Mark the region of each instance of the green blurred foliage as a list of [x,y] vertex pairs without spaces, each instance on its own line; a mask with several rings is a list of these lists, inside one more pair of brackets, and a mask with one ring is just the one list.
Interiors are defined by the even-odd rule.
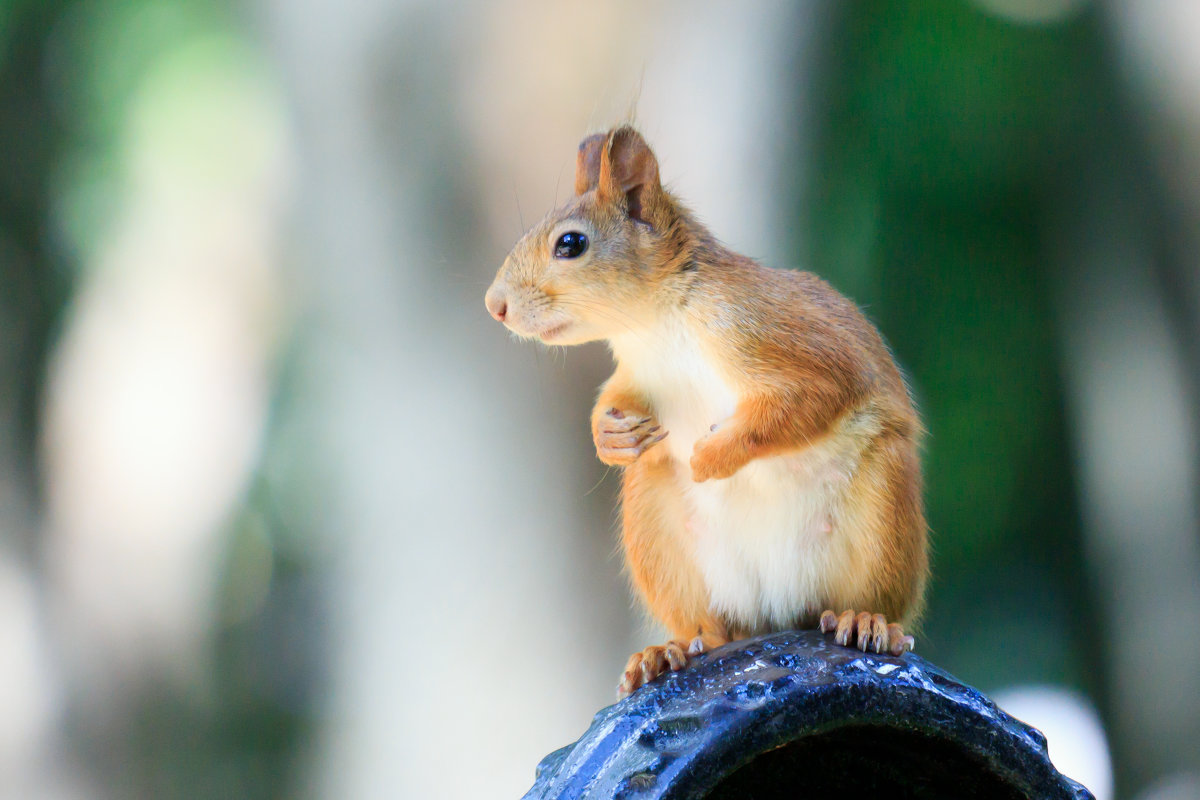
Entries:
[[243,35],[231,8],[225,2],[195,2],[191,0],[105,0],[71,3],[57,21],[47,44],[46,90],[69,135],[69,146],[50,175],[55,194],[55,221],[60,245],[71,254],[71,263],[78,267],[97,246],[121,209],[113,200],[121,197],[128,166],[122,143],[129,139],[130,113],[139,93],[185,51],[213,39],[238,39]]
[[1072,150],[1096,121],[1097,91],[1110,79],[1100,53],[1100,26],[1086,13],[1061,26],[1019,26],[987,15],[964,2],[874,0],[841,5],[818,98],[821,129],[813,166],[807,261],[857,300],[882,328],[910,377],[929,431],[925,461],[929,518],[933,533],[934,571],[921,653],[984,688],[1031,682],[1067,683],[1097,694],[1102,684],[1084,569],[1064,418],[1045,234],[1051,204],[1075,168]]
[[0,318],[5,322],[0,333],[0,385],[14,388],[14,406],[5,398],[2,424],[13,428],[4,438],[15,442],[17,461],[29,470],[19,477],[33,495],[36,482],[32,473],[36,410],[42,389],[43,367],[53,334],[70,288],[65,261],[47,232],[53,197],[47,179],[68,147],[68,126],[57,112],[52,93],[46,90],[46,66],[49,37],[68,5],[54,0],[43,2],[16,2],[0,6],[0,122],[0,202]]
[[[176,59],[217,43],[213,64],[233,52],[226,45],[246,41],[245,26],[229,3],[188,0],[23,0],[0,5],[0,196],[0,386],[18,388],[16,423],[25,483],[37,495],[35,448],[42,387],[58,326],[69,308],[71,293],[117,215],[127,168],[121,148],[128,143],[131,107],[140,91]],[[320,636],[321,602],[310,569],[312,553],[304,548],[307,504],[281,497],[283,483],[305,487],[308,481],[281,473],[279,449],[292,440],[278,433],[293,419],[283,398],[294,386],[285,360],[264,464],[244,505],[229,524],[224,584],[219,591],[222,627],[216,631],[203,685],[194,688],[151,681],[140,687],[126,718],[102,723],[67,715],[72,745],[107,796],[169,798],[202,797],[272,798],[294,794],[295,759],[312,727],[311,689],[322,669],[314,644]],[[37,542],[29,542],[28,559],[37,563]],[[178,99],[184,109],[196,98]]]
[[118,211],[112,204],[119,175],[116,150],[132,96],[156,64],[189,40],[236,28],[231,8],[223,3],[176,0],[11,0],[0,4],[0,136],[0,316],[6,323],[0,340],[0,383],[17,388],[16,420],[21,462],[29,467],[28,484],[36,491],[33,445],[46,361],[86,250]]

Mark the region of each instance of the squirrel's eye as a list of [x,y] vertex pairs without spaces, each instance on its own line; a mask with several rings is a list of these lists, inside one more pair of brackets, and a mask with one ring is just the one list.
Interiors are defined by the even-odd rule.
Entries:
[[555,245],[554,252],[555,258],[568,259],[577,258],[585,252],[588,246],[587,236],[580,232],[572,231],[561,235]]

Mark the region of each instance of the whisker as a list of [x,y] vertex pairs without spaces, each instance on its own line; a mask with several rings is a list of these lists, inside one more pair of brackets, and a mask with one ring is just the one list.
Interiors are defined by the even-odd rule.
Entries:
[[520,227],[520,233],[523,234],[526,229],[523,219],[523,215],[520,202],[516,181],[514,175],[513,182],[513,187],[515,203],[517,208]]
[[557,304],[565,307],[583,309],[614,323],[623,328],[623,330],[635,336],[645,344],[650,345],[651,341],[644,332],[637,319],[624,310],[608,306],[593,305],[579,300],[560,295],[555,298]]
[[604,482],[611,472],[613,468],[609,465],[604,465],[605,467],[604,471],[601,476],[590,489],[585,492],[584,497],[587,497],[594,493]]

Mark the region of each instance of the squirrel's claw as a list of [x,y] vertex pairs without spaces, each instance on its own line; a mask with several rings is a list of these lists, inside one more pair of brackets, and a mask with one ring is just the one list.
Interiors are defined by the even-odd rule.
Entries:
[[818,626],[823,633],[835,632],[834,640],[837,644],[845,646],[854,646],[863,651],[898,656],[913,649],[915,642],[914,637],[905,634],[900,625],[888,622],[882,614],[873,614],[866,612],[857,613],[853,610],[844,610],[841,615],[837,615],[831,610],[827,610],[822,613]]
[[704,652],[704,646],[699,636],[689,642],[675,640],[662,645],[653,645],[633,654],[628,661],[617,689],[618,699],[622,699],[633,693],[637,689],[668,671],[677,671],[687,665],[689,658]]
[[668,434],[653,417],[625,413],[613,408],[598,419],[593,431],[594,442],[599,459],[604,463],[614,466],[627,466],[633,463],[647,450],[663,440]]

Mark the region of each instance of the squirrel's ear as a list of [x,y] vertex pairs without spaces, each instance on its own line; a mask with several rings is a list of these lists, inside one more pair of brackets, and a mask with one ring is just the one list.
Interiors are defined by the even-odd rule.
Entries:
[[594,134],[584,139],[579,146],[577,157],[575,184],[575,194],[580,195],[596,187],[598,182],[600,167],[601,153],[608,137],[604,134]]
[[657,160],[642,136],[632,127],[625,125],[615,129],[609,134],[601,152],[597,188],[599,199],[608,202],[624,202],[627,213],[630,217],[652,224],[650,217],[662,192],[659,176]]

